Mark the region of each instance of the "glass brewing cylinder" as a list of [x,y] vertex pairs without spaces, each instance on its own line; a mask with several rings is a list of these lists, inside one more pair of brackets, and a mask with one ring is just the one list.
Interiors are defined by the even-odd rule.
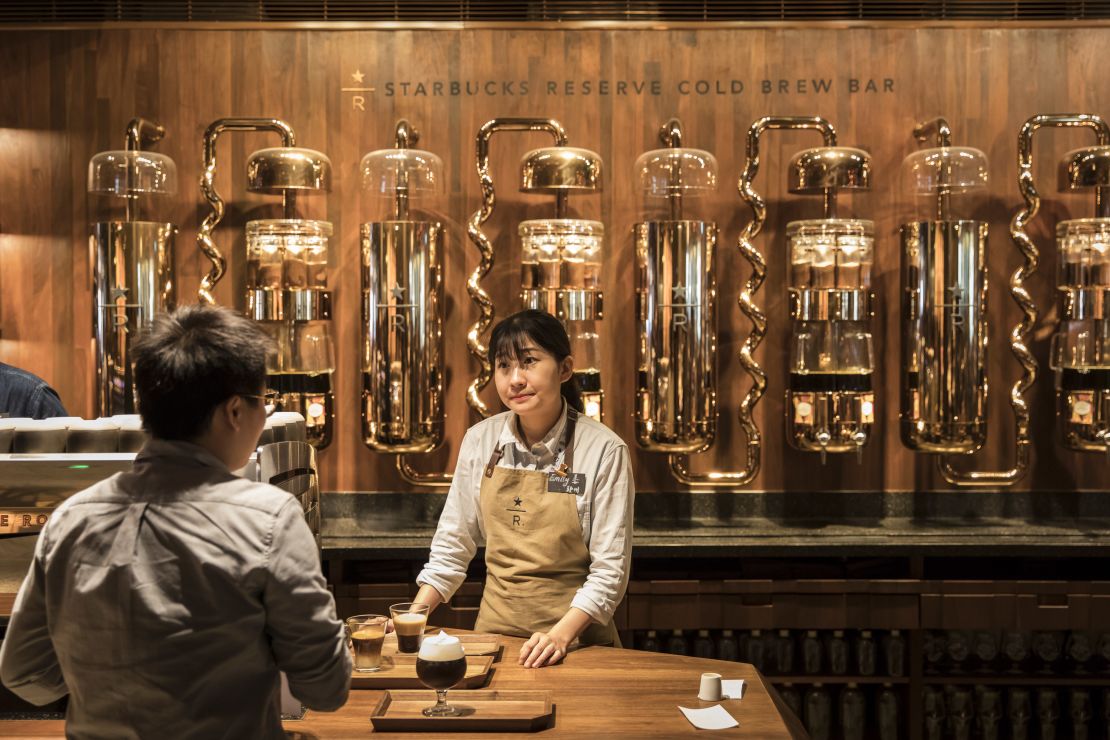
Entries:
[[87,183],[90,219],[90,250],[93,269],[94,317],[94,350],[96,361],[96,414],[103,417],[138,412],[134,393],[131,343],[158,313],[173,309],[175,301],[173,259],[173,247],[177,226],[168,221],[169,197],[177,193],[177,172],[173,160],[162,154],[139,150],[98,152],[89,162]]
[[388,149],[368,153],[361,162],[363,192],[374,204],[373,220],[361,225],[363,432],[365,445],[376,451],[398,453],[429,452],[440,444],[443,437],[444,412],[443,343],[443,227],[427,215],[442,192],[442,163],[436,154],[413,149]]
[[600,419],[603,394],[600,367],[600,340],[597,326],[602,317],[602,297],[600,282],[604,228],[601,222],[578,219],[541,219],[522,222],[519,227],[522,249],[521,297],[525,307],[546,311],[557,317],[566,324],[575,363],[574,374],[585,403],[587,415]]
[[644,196],[643,211],[646,220],[635,225],[634,234],[638,272],[637,298],[638,358],[636,428],[638,442],[644,449],[666,452],[695,452],[711,445],[716,431],[716,313],[715,252],[717,233],[716,223],[683,218],[690,205],[688,200],[717,190],[717,162],[710,153],[695,149],[667,148],[644,153],[635,164]]
[[872,221],[841,219],[819,219],[791,222],[787,227],[790,262],[790,297],[793,322],[789,362],[790,375],[786,409],[789,442],[800,450],[821,452],[846,452],[861,449],[868,439],[874,419],[872,376],[874,365],[872,337],[869,324],[871,313],[871,274],[874,244]]
[[988,223],[971,218],[987,189],[988,160],[981,151],[971,148],[942,147],[917,151],[904,160],[902,170],[906,190],[913,196],[913,220],[901,227],[902,351],[901,438],[908,449],[938,453],[973,453],[985,443],[987,429],[987,277],[986,256]]
[[330,222],[302,219],[268,219],[248,222],[246,228],[248,311],[274,339],[277,349],[268,362],[268,387],[279,393],[279,404],[282,409],[301,413],[306,421],[308,440],[319,449],[330,443],[330,421],[335,413],[331,377],[334,370],[334,350],[329,330],[330,298],[326,290],[328,244],[333,231]]
[[1057,225],[1058,263],[1058,288],[1063,298],[1062,318],[1052,339],[1051,364],[1056,373],[1058,412],[1065,446],[1080,451],[1110,451],[1110,218],[1091,218],[1063,221]]

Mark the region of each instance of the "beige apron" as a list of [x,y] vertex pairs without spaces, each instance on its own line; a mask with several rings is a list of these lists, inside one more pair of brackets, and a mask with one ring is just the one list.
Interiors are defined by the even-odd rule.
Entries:
[[[547,632],[566,614],[576,593],[587,579],[591,558],[583,539],[575,493],[548,492],[549,473],[498,467],[504,449],[499,445],[492,453],[485,469],[480,488],[480,506],[486,537],[485,561],[488,572],[475,629],[479,631],[527,637],[538,631]],[[620,645],[616,630],[611,621],[605,625],[591,623],[578,638],[585,645]],[[573,464],[573,441],[578,412],[568,408],[564,447],[564,462],[556,475],[570,476]]]

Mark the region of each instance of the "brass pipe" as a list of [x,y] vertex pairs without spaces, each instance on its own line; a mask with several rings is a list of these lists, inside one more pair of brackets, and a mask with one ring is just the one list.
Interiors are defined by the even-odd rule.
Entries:
[[[671,184],[673,191],[668,198],[670,206],[670,216],[673,221],[682,221],[683,205],[683,198],[681,190],[682,180],[682,175],[680,167],[676,167],[672,170],[671,179]],[[664,147],[677,149],[682,147],[683,134],[681,121],[677,118],[671,118],[660,128],[659,138]]]
[[[946,119],[942,117],[938,117],[919,124],[913,130],[914,139],[920,143],[927,143],[930,137],[935,135],[937,147],[946,148],[951,146],[951,129]],[[940,187],[937,192],[937,220],[942,221],[948,220],[950,209],[951,190],[947,187]],[[948,172],[943,170],[938,177],[942,185],[946,184]]]
[[[404,481],[414,485],[438,488],[450,487],[453,477],[453,472],[438,472],[426,473],[415,470],[406,458],[406,454],[398,454],[395,461],[397,471]],[[399,150],[414,147],[419,141],[419,132],[407,119],[401,119],[396,126],[395,145]],[[399,182],[396,195],[395,216],[396,220],[405,220],[409,217],[407,182],[407,172],[402,171],[402,178]]]
[[[407,220],[409,216],[408,172],[402,168],[397,185],[395,196],[395,208],[394,215],[396,220]],[[409,149],[419,141],[419,133],[407,119],[401,119],[397,124],[395,134],[395,145],[397,149]]]
[[761,230],[766,217],[766,203],[751,185],[759,169],[759,139],[766,130],[818,130],[822,135],[825,146],[836,146],[835,128],[821,117],[764,117],[753,123],[748,132],[745,167],[739,179],[738,188],[740,196],[752,211],[753,218],[742,231],[738,241],[739,251],[752,266],[752,273],[738,298],[739,309],[752,323],[752,330],[739,350],[739,362],[752,381],[752,386],[739,405],[738,419],[747,441],[745,467],[739,471],[712,471],[705,473],[693,473],[689,468],[688,455],[678,454],[668,456],[672,473],[681,483],[696,487],[729,488],[748,485],[759,472],[761,461],[761,433],[753,418],[754,409],[766,390],[767,376],[752,356],[766,334],[767,318],[754,301],[754,296],[766,278],[766,261],[753,242]]
[[1015,270],[1010,279],[1011,295],[1022,311],[1022,318],[1010,331],[1011,350],[1023,368],[1022,375],[1011,388],[1010,401],[1015,421],[1015,465],[1008,470],[963,472],[955,470],[949,461],[943,457],[938,458],[938,467],[945,480],[953,485],[969,487],[989,487],[1014,484],[1026,474],[1031,457],[1030,416],[1025,394],[1036,381],[1038,365],[1026,342],[1038,319],[1037,308],[1024,285],[1036,271],[1039,263],[1039,251],[1024,227],[1036,216],[1040,206],[1040,198],[1033,179],[1033,136],[1039,128],[1058,127],[1084,127],[1092,129],[1096,134],[1099,145],[1110,143],[1110,127],[1099,117],[1085,114],[1036,115],[1024,123],[1018,136],[1018,183],[1025,205],[1012,217],[1010,235],[1024,257],[1024,263]]
[[156,123],[137,116],[128,123],[126,137],[126,150],[131,151],[137,151],[148,145],[155,143],[163,138],[165,134],[164,127]]
[[[469,385],[466,395],[468,406],[484,419],[490,415],[488,407],[480,398],[480,393],[492,379],[492,368],[488,358],[488,348],[482,341],[482,336],[491,328],[494,317],[494,307],[489,295],[481,286],[481,281],[493,267],[493,244],[480,228],[491,215],[496,201],[493,181],[489,171],[489,146],[492,135],[499,131],[547,131],[554,137],[556,146],[567,146],[567,137],[563,126],[555,119],[505,117],[493,119],[480,128],[476,138],[476,165],[482,192],[482,205],[470,218],[467,228],[468,236],[480,252],[479,264],[467,279],[467,292],[479,310],[480,316],[467,332],[467,345],[471,355],[479,362],[479,372]],[[559,192],[556,203],[557,217],[564,218],[566,211],[566,192]]]
[[426,473],[415,470],[406,459],[404,453],[396,456],[396,467],[403,480],[414,485],[438,488],[449,488],[453,478],[453,471],[449,473],[442,472]]
[[918,124],[913,131],[913,135],[916,140],[921,143],[926,143],[931,136],[936,136],[936,147],[947,147],[951,146],[951,129],[946,119],[942,117],[937,117],[928,121]]
[[[204,169],[200,183],[201,192],[213,210],[203,219],[197,234],[197,245],[212,264],[212,268],[202,278],[197,294],[201,302],[212,305],[216,303],[212,291],[226,271],[226,260],[212,238],[212,233],[225,214],[225,203],[215,189],[215,174],[217,163],[217,138],[225,131],[274,131],[282,137],[282,146],[295,147],[295,133],[290,125],[278,119],[260,118],[222,118],[210,124],[204,135]],[[283,201],[286,217],[291,217],[292,199],[287,197]]]
[[[164,126],[140,117],[136,117],[129,122],[126,131],[126,139],[125,150],[130,151],[140,151],[145,146],[156,143],[164,137],[165,133]],[[131,181],[131,167],[129,166],[126,171],[127,184],[125,198],[125,221],[131,222],[137,219],[136,207],[138,202],[138,196],[132,192]]]

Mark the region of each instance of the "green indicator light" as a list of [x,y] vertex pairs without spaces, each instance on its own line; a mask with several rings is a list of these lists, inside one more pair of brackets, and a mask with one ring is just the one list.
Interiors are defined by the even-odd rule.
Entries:
[[69,469],[88,469],[90,466],[86,464],[76,464],[68,466]]

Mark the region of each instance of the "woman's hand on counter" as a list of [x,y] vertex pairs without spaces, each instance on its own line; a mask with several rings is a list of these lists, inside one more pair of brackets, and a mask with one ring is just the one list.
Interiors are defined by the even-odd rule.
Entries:
[[518,663],[527,668],[538,668],[557,663],[565,657],[570,641],[553,630],[549,632],[535,632],[523,645],[520,652]]
[[527,668],[542,667],[556,664],[566,656],[569,646],[591,622],[589,615],[575,607],[571,607],[565,615],[547,632],[536,632],[523,645],[520,652],[518,663]]

